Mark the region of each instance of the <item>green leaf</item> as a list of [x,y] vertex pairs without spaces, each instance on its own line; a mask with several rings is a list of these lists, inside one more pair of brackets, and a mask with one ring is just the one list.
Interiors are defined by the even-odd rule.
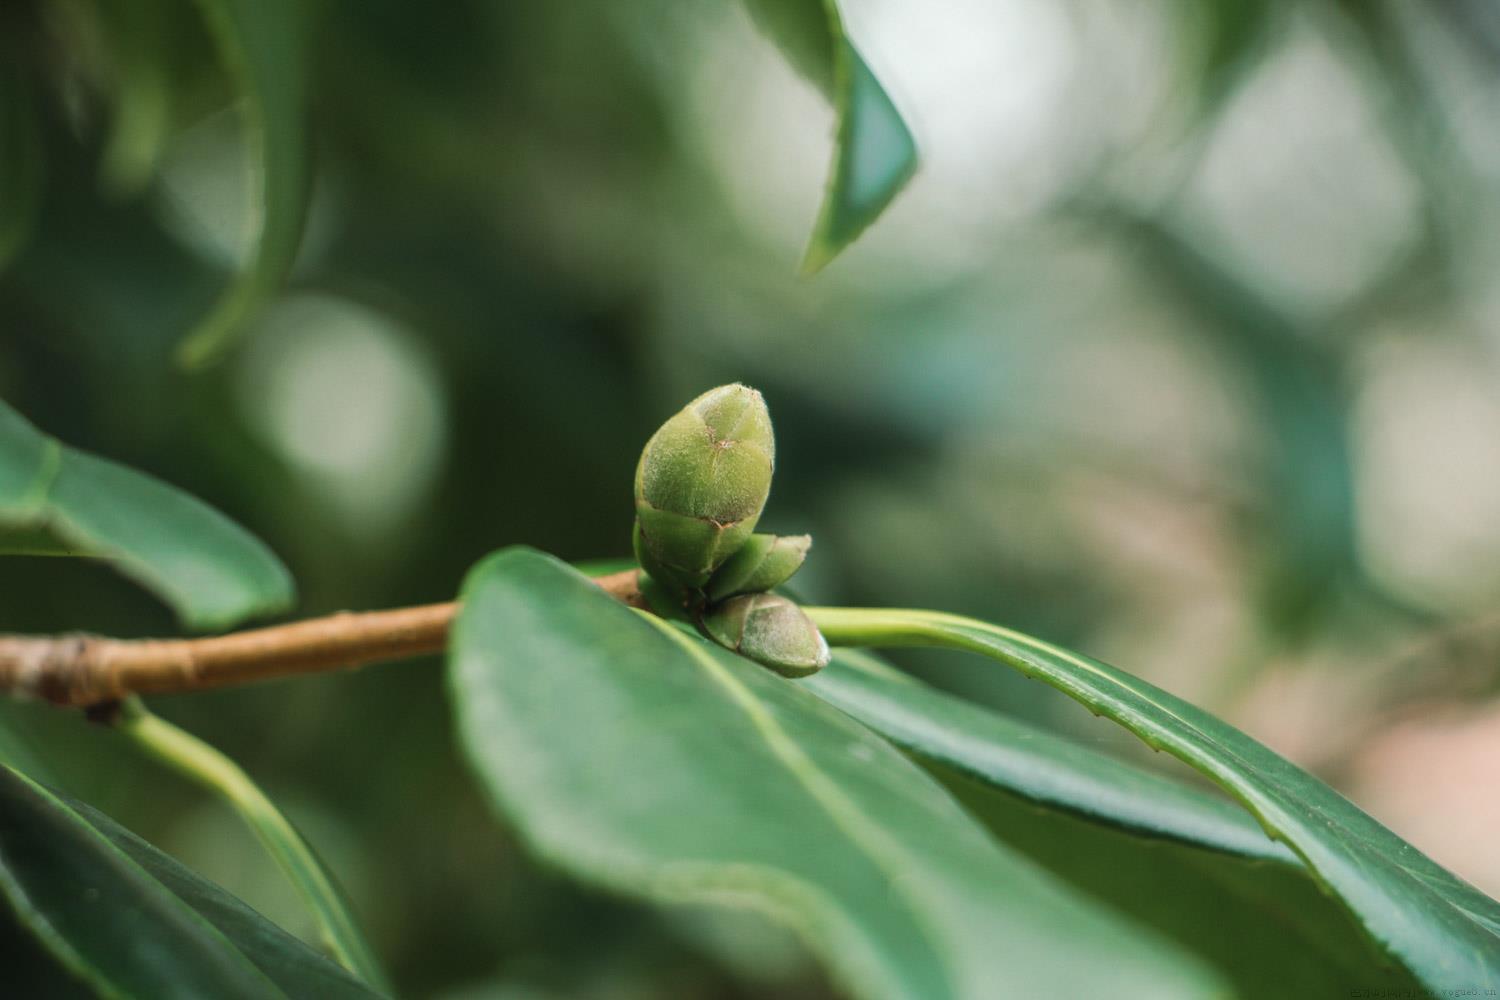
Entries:
[[294,588],[286,568],[263,544],[214,509],[153,477],[67,447],[42,433],[0,401],[0,553],[86,554],[107,559],[169,603],[187,626],[206,629],[229,626],[245,618],[284,610],[293,602]]
[[320,928],[323,945],[338,962],[372,986],[388,991],[388,982],[372,948],[368,945],[347,901],[334,878],[306,840],[257,785],[232,759],[193,735],[152,714],[137,698],[124,699],[116,729],[149,755],[220,798],[244,820],[301,897]]
[[110,43],[116,69],[112,87],[115,107],[109,135],[101,157],[100,176],[101,186],[113,196],[132,196],[138,194],[153,176],[167,139],[172,115],[174,71],[176,61],[174,22],[178,9],[168,0],[134,0],[129,5],[99,4],[96,10]]
[[206,882],[96,812],[69,802],[9,768],[0,767],[0,899],[63,967],[105,997],[192,998],[377,997],[337,967],[212,884]]
[[253,222],[256,233],[253,257],[194,331],[180,344],[179,357],[186,366],[199,366],[220,358],[253,312],[275,293],[293,266],[303,230],[310,175],[305,127],[307,79],[311,52],[311,16],[309,5],[293,0],[197,0],[242,99],[246,136],[254,162]]
[[946,765],[978,782],[993,786],[1047,809],[1057,810],[1148,838],[1168,840],[1252,859],[1276,861],[1301,868],[1301,861],[1284,846],[1270,839],[1249,814],[1233,803],[1124,762],[1057,735],[943,693],[895,671],[865,652],[840,648],[829,668],[802,683],[817,695],[924,760]]
[[1156,997],[1213,995],[1218,984],[1194,960],[1088,905],[990,839],[936,784],[890,745],[798,686],[654,617],[625,608],[562,563],[530,550],[510,549],[491,556],[470,572],[450,646],[450,685],[463,747],[498,809],[514,824],[535,854],[584,879],[632,896],[663,902],[712,902],[754,909],[796,928],[849,991],[857,996],[941,1000],[946,997],[1127,995]]
[[940,764],[929,768],[961,802],[1001,840],[1090,895],[1167,936],[1212,962],[1233,984],[1237,996],[1331,997],[1348,995],[1351,983],[1374,982],[1389,990],[1418,988],[1410,974],[1383,956],[1338,902],[1324,894],[1303,867],[1202,850],[1167,841],[1144,839],[1058,811],[1041,810]]
[[[1081,889],[1170,936],[1219,966],[1244,995],[1333,996],[1382,965],[1382,958],[1345,910],[1322,892],[1295,854],[1268,838],[1247,812],[1234,804],[930,688],[863,652],[839,649],[833,664],[804,685],[915,755],[995,835]],[[1381,975],[1382,986],[1411,985],[1392,970]]]
[[1320,781],[1221,720],[1141,680],[1109,666],[1014,631],[959,616],[927,611],[807,608],[831,643],[954,648],[990,657],[1061,690],[1097,713],[1116,721],[1155,748],[1169,752],[1199,770],[1249,808],[1269,833],[1288,844],[1329,891],[1337,895],[1374,942],[1433,990],[1500,988],[1500,905],[1436,864]]
[[802,264],[803,273],[815,273],[827,264],[874,222],[915,173],[919,161],[915,139],[896,106],[847,37],[837,0],[745,0],[753,20],[777,43],[790,63],[832,102],[838,122],[833,161],[823,202]]
[[1316,345],[1318,324],[1301,318],[1234,272],[1187,236],[1184,229],[1116,207],[1106,213],[1131,241],[1131,251],[1149,262],[1149,273],[1196,316],[1196,328],[1245,381],[1264,431],[1265,457],[1259,469],[1267,535],[1257,601],[1274,631],[1290,638],[1305,637],[1334,598],[1348,589],[1380,591],[1362,566],[1357,537],[1351,414],[1343,386],[1349,378],[1337,356]]
[[1253,69],[1284,12],[1275,0],[1217,0],[1213,4],[1196,5],[1182,18],[1184,50],[1184,84],[1195,93],[1198,117],[1210,117],[1222,107],[1249,70]]

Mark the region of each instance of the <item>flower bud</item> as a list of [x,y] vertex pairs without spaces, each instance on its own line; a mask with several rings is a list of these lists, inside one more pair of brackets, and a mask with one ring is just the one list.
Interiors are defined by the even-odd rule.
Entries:
[[711,608],[701,621],[712,638],[721,645],[789,677],[809,676],[826,666],[830,659],[829,647],[814,623],[794,602],[778,595],[760,593],[738,596]]
[[636,552],[643,568],[666,584],[701,589],[714,571],[744,544],[753,531],[769,494],[774,460],[774,442],[768,410],[759,392],[737,383],[716,388],[696,398],[661,427],[644,446],[635,478]]
[[804,561],[812,543],[810,535],[780,536],[768,534],[754,534],[742,547],[720,566],[707,583],[706,592],[710,601],[717,602],[732,596],[769,591],[783,583],[798,571]]

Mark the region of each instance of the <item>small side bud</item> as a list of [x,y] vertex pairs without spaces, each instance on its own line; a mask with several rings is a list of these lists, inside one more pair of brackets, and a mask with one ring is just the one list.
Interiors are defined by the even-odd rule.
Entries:
[[760,392],[736,383],[705,392],[666,422],[646,444],[638,464],[635,481],[636,552],[643,568],[663,583],[681,588],[702,588],[716,569],[740,548],[751,535],[769,494],[774,463],[774,441],[769,414]]
[[707,583],[706,592],[710,601],[717,602],[736,595],[765,592],[779,586],[796,573],[803,563],[812,544],[811,535],[779,536],[768,534],[754,534],[740,549],[720,566]]
[[831,655],[828,645],[812,620],[793,602],[781,596],[761,593],[735,597],[710,609],[702,620],[704,628],[717,643],[788,677],[804,677],[815,673],[827,665]]

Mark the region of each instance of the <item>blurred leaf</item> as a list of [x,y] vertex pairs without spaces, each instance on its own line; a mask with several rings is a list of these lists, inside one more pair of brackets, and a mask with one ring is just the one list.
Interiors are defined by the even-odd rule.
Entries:
[[830,667],[801,683],[822,698],[922,759],[947,765],[974,780],[1002,790],[1049,809],[1055,809],[1151,839],[1169,840],[1251,859],[1277,861],[1301,869],[1300,858],[1266,836],[1254,820],[1237,805],[1077,744],[1070,740],[939,691],[887,667],[879,660],[855,650],[839,649]]
[[1199,115],[1211,115],[1223,105],[1247,71],[1255,66],[1281,11],[1277,0],[1212,0],[1212,2],[1190,5],[1186,40],[1189,47],[1190,83],[1197,91]]
[[1244,378],[1265,431],[1264,515],[1274,539],[1259,597],[1272,626],[1295,638],[1304,635],[1339,594],[1339,584],[1369,583],[1360,564],[1355,525],[1354,475],[1345,363],[1314,328],[1229,269],[1172,225],[1117,209],[1105,209],[1105,216],[1121,227],[1150,262],[1150,274],[1203,319],[1197,327]]
[[1500,905],[1436,864],[1320,781],[1214,716],[1122,671],[1010,630],[954,615],[926,611],[808,608],[831,643],[951,648],[985,655],[1055,687],[1097,713],[1113,719],[1154,748],[1168,751],[1205,774],[1248,807],[1268,830],[1298,853],[1321,883],[1342,900],[1375,942],[1433,989],[1500,987]]
[[915,140],[902,116],[845,33],[842,16],[835,0],[745,0],[752,18],[782,50],[788,61],[833,103],[837,120],[834,158],[824,199],[801,267],[805,273],[814,273],[826,265],[875,221],[913,175],[919,162]]
[[256,238],[252,257],[209,314],[180,346],[179,357],[189,366],[203,365],[221,356],[253,312],[276,291],[294,264],[304,221],[310,174],[305,126],[306,89],[310,55],[311,10],[296,0],[198,0],[226,67],[236,79],[242,99],[247,141],[253,155],[256,189],[252,200]]
[[97,813],[78,808],[7,767],[0,767],[0,897],[64,968],[105,996],[172,998],[376,997],[333,965],[223,891],[201,879]]
[[262,543],[208,505],[152,477],[67,447],[40,432],[0,401],[0,553],[86,554],[107,559],[169,603],[187,626],[204,629],[226,627],[248,617],[287,609],[293,601],[294,586],[284,566]]
[[7,50],[0,59],[0,273],[25,245],[35,224],[43,192],[43,159],[42,140],[34,104],[37,97],[24,67]]
[[167,137],[172,111],[173,16],[177,8],[164,0],[136,0],[129,4],[100,3],[96,9],[105,23],[117,69],[114,88],[115,114],[101,164],[101,181],[106,190],[115,195],[137,194],[153,175]]
[[1205,996],[1218,986],[1191,960],[1096,913],[991,840],[932,781],[888,744],[798,687],[673,626],[618,604],[564,564],[528,549],[509,549],[484,560],[469,576],[451,644],[450,687],[464,748],[496,804],[519,829],[532,851],[575,875],[630,895],[661,901],[704,901],[746,907],[778,918],[802,932],[850,992],[863,997],[921,998],[1054,995]]

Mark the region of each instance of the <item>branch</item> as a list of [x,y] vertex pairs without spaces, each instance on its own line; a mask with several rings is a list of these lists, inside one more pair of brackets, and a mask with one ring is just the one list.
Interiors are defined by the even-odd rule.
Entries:
[[[443,651],[458,602],[370,612],[341,612],[325,617],[206,638],[123,640],[90,635],[30,636],[0,634],[0,694],[40,698],[61,706],[86,707],[110,703],[132,694],[184,693],[295,675],[343,669]],[[644,608],[634,569],[594,578],[595,583],[622,603]]]

